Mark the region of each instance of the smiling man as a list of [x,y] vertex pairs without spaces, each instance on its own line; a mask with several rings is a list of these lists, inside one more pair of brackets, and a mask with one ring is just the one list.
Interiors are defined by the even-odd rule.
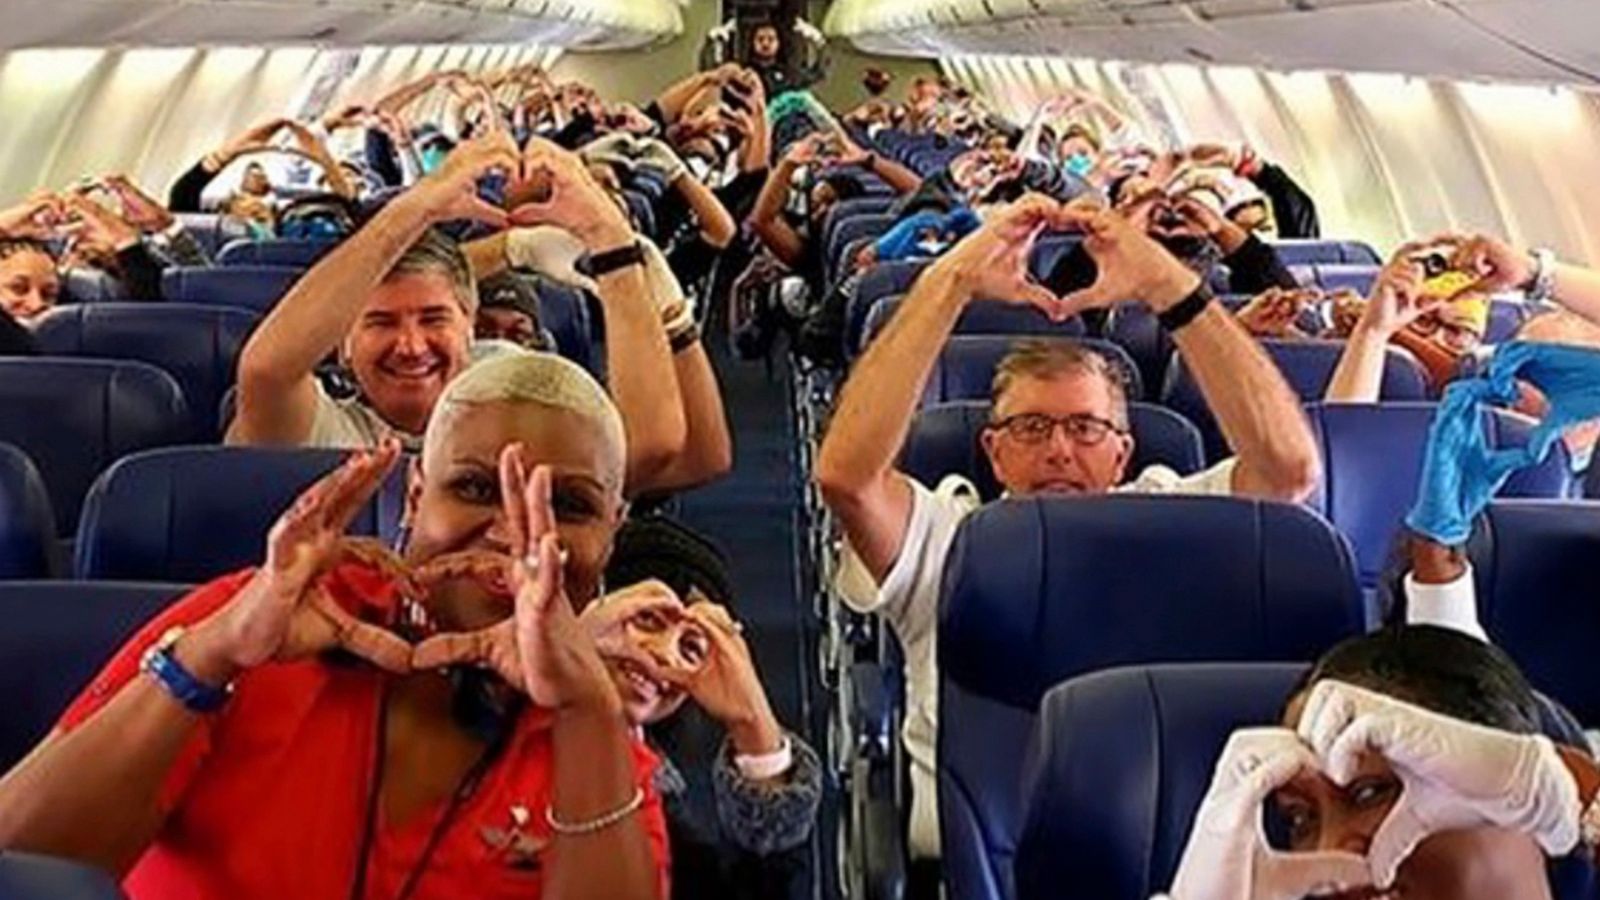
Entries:
[[[961,476],[949,477],[932,490],[894,468],[934,363],[963,310],[978,297],[1036,306],[1056,320],[1124,301],[1145,303],[1168,329],[1237,456],[1187,478],[1161,466],[1137,473],[1127,471],[1133,448],[1124,386],[1105,358],[1066,342],[1032,342],[1001,362],[994,383],[991,416],[981,443],[999,483],[1012,495],[1135,493],[1231,494],[1289,501],[1304,500],[1319,479],[1320,459],[1299,402],[1260,347],[1205,290],[1200,278],[1120,214],[1030,195],[998,211],[920,275],[900,309],[856,365],[842,391],[818,459],[816,477],[825,500],[838,517],[848,542],[841,582],[845,600],[858,610],[883,614],[905,650],[908,711],[903,735],[911,758],[913,801],[910,842],[914,857],[938,857],[934,752],[937,723],[936,622],[940,581],[959,523],[980,504],[974,487]],[[1059,298],[1027,276],[1028,255],[1041,230],[1083,231],[1086,250],[1098,267],[1094,285]]]

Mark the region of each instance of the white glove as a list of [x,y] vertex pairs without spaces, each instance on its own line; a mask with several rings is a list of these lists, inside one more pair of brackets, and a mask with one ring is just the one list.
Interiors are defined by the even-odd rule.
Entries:
[[687,166],[671,147],[659,139],[645,139],[641,144],[638,160],[641,165],[655,169],[664,173],[669,184],[674,183],[688,171]]
[[655,243],[641,235],[639,240],[645,251],[645,277],[654,304],[670,343],[696,327],[695,307],[683,290],[665,255]]
[[1345,891],[1371,884],[1367,860],[1358,854],[1339,852],[1280,852],[1269,847],[1262,823],[1262,808],[1269,796],[1301,773],[1318,771],[1317,759],[1291,730],[1280,728],[1250,728],[1234,732],[1218,761],[1210,788],[1200,807],[1170,894],[1171,900],[1300,900],[1305,896]]
[[1426,837],[1444,830],[1490,826],[1512,829],[1535,838],[1549,855],[1560,856],[1571,850],[1579,840],[1581,808],[1578,784],[1547,737],[1506,732],[1452,718],[1360,688],[1331,680],[1316,684],[1301,716],[1299,732],[1324,763],[1328,777],[1342,786],[1355,775],[1362,751],[1375,751],[1393,765],[1405,788],[1373,839],[1368,852],[1376,885],[1391,885],[1402,862]]

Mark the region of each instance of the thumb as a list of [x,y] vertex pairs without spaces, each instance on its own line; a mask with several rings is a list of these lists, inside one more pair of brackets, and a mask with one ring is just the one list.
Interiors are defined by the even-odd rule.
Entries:
[[1368,859],[1358,854],[1334,851],[1307,853],[1287,853],[1268,851],[1258,859],[1253,900],[1298,900],[1310,896],[1320,896],[1347,891],[1371,885],[1373,878]]
[[1414,794],[1418,787],[1408,782],[1403,793],[1374,835],[1369,846],[1368,854],[1372,883],[1379,888],[1387,888],[1394,883],[1400,867],[1416,848],[1431,832],[1424,819],[1416,810]]

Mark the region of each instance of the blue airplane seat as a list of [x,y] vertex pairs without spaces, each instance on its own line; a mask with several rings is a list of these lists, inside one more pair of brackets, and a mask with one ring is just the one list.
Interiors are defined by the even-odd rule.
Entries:
[[[0,617],[7,625],[0,629],[0,659],[7,661],[0,669],[0,695],[7,697],[7,714],[0,719],[0,771],[6,771],[46,735],[73,698],[79,694],[137,628],[188,590],[180,584],[83,582],[79,581],[0,581]],[[0,897],[11,897],[0,889]]]
[[1062,680],[1108,667],[1163,662],[1309,662],[1340,639],[1361,632],[1362,608],[1348,547],[1332,526],[1304,507],[1223,497],[1169,496],[1104,496],[1000,501],[980,509],[962,523],[946,566],[940,604],[938,639],[940,727],[937,748],[943,864],[951,898],[1009,898],[1010,861],[1023,819],[1020,776],[1041,697]]
[[540,324],[554,339],[559,354],[593,372],[598,371],[594,353],[594,343],[597,338],[600,324],[591,318],[588,298],[582,289],[557,280],[533,275],[540,306]]
[[302,267],[236,265],[208,267],[177,267],[168,269],[163,275],[163,295],[167,301],[236,307],[266,313],[284,296],[305,271]]
[[[923,408],[913,420],[900,460],[904,471],[932,489],[945,475],[958,474],[972,482],[985,500],[997,498],[1002,493],[978,440],[991,412],[988,400],[967,400],[939,404]],[[1187,476],[1203,468],[1204,458],[1198,430],[1181,416],[1162,407],[1136,402],[1129,404],[1130,429],[1136,445],[1125,472],[1130,479],[1151,465],[1162,465]]]
[[231,241],[221,249],[215,260],[219,266],[276,266],[308,268],[336,246],[338,242],[319,238],[280,238],[264,240],[243,239]]
[[46,315],[34,330],[42,352],[50,355],[135,360],[159,367],[179,381],[194,419],[192,436],[197,441],[217,438],[214,410],[236,377],[238,356],[260,317],[248,310],[197,304],[159,303],[104,303],[57,308]]
[[[924,404],[990,398],[991,386],[998,364],[1018,342],[1019,338],[1003,335],[956,334],[948,340],[936,363],[923,398]],[[1064,339],[1104,356],[1124,380],[1127,400],[1138,401],[1144,399],[1145,391],[1140,372],[1127,352],[1120,346],[1107,340],[1087,337],[1074,337]]]
[[830,282],[837,281],[837,274],[842,271],[848,246],[855,241],[865,238],[879,238],[896,223],[897,218],[889,213],[856,215],[838,222],[831,239],[832,243],[825,245],[824,263],[827,267],[824,273]]
[[848,347],[853,348],[860,346],[868,315],[878,300],[907,293],[928,262],[923,260],[897,260],[877,263],[865,270],[856,284],[855,291],[847,300],[846,324],[846,339]]
[[[336,450],[227,447],[180,447],[135,454],[118,461],[97,481],[86,500],[76,543],[74,577],[86,579],[152,580],[198,583],[258,563],[264,558],[266,534],[274,522],[310,484],[340,463],[347,455]],[[404,505],[405,461],[400,462],[376,497],[355,519],[349,533],[393,542]]]
[[124,900],[126,896],[112,875],[100,869],[66,859],[19,851],[0,851],[0,896],[12,900]]
[[[1356,559],[1362,586],[1376,587],[1407,512],[1415,502],[1424,445],[1437,405],[1426,402],[1388,402],[1377,404],[1312,404],[1307,410],[1323,461],[1323,479],[1309,503],[1350,539]],[[1561,498],[1571,491],[1565,449],[1559,443],[1542,464],[1513,474],[1499,494],[1506,497]],[[1519,446],[1525,442],[1534,425],[1532,420],[1508,411],[1490,410],[1484,414],[1492,447]]]
[[[992,300],[977,300],[968,304],[960,315],[951,334],[956,335],[987,335],[1081,337],[1086,329],[1081,316],[1058,322],[1053,321],[1041,311],[1033,307]],[[895,311],[904,300],[904,296],[891,296],[878,301],[868,313],[857,354],[884,328]]]
[[[1304,403],[1321,402],[1344,348],[1342,341],[1314,341],[1265,339],[1259,343],[1276,364],[1291,389]],[[1208,458],[1215,461],[1228,455],[1230,451],[1204,397],[1180,356],[1175,354],[1169,363],[1162,393],[1162,403],[1183,414],[1199,427],[1205,439]],[[1383,401],[1418,401],[1428,399],[1427,378],[1420,365],[1409,353],[1391,345],[1386,352],[1379,397]]]
[[56,534],[63,537],[73,534],[84,495],[99,472],[118,458],[138,450],[180,443],[187,439],[192,420],[181,388],[171,375],[147,363],[51,357],[0,359],[0,436],[27,454],[40,469],[56,516]]
[[17,447],[0,442],[0,580],[51,577],[54,569],[55,519],[44,482],[32,460]]
[[84,304],[140,300],[156,300],[160,298],[132,298],[120,280],[101,270],[77,267],[63,270],[60,301],[64,304]]

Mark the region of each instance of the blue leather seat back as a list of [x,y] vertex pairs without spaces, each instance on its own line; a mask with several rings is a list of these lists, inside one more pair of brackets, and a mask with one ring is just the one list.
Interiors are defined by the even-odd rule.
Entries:
[[0,359],[0,434],[32,458],[43,476],[57,520],[57,535],[72,534],[84,495],[96,476],[114,460],[137,450],[180,443],[187,438],[192,421],[180,387],[170,375],[146,363],[49,357]]
[[120,280],[101,270],[74,267],[62,272],[62,303],[98,303],[133,300],[157,300],[161,298],[131,298]]
[[224,393],[235,381],[238,356],[259,317],[248,310],[225,307],[170,303],[143,304],[107,303],[54,309],[38,325],[35,333],[44,354],[134,360],[155,365],[173,376],[181,386],[195,421],[191,435],[196,441],[216,438],[215,411]]
[[1054,271],[1062,259],[1082,242],[1082,236],[1074,234],[1050,234],[1039,237],[1029,258],[1029,269],[1032,276],[1040,282],[1045,281]]
[[1370,266],[1381,265],[1382,260],[1371,246],[1359,241],[1314,239],[1280,239],[1269,243],[1285,266],[1333,265],[1340,264]]
[[47,734],[66,707],[137,628],[187,590],[182,585],[56,581],[0,581],[0,618],[7,626],[0,629],[0,659],[7,661],[0,669],[0,696],[7,697],[7,713],[0,720],[0,771],[7,770]]
[[[923,408],[913,420],[901,458],[902,470],[932,488],[946,475],[959,474],[973,482],[984,499],[994,499],[1002,493],[978,439],[989,418],[989,401],[955,401]],[[1198,430],[1179,415],[1161,407],[1136,402],[1129,405],[1130,428],[1136,445],[1126,471],[1130,479],[1152,464],[1166,466],[1181,474],[1191,474],[1203,467],[1203,453]]]
[[1480,620],[1496,644],[1507,650],[1535,686],[1567,706],[1585,727],[1600,727],[1600,685],[1593,676],[1596,641],[1600,636],[1600,567],[1600,503],[1541,500],[1496,500],[1489,505],[1484,526],[1469,546],[1478,586]]
[[591,320],[588,299],[582,289],[549,278],[535,277],[535,284],[540,306],[541,326],[549,331],[555,341],[557,352],[562,356],[577,363],[592,372],[597,371],[594,355],[594,344],[598,325]]
[[0,579],[48,578],[52,575],[53,548],[55,540],[55,520],[44,483],[32,460],[18,448],[6,443],[0,443]]
[[835,246],[834,241],[839,224],[846,220],[866,215],[885,215],[893,205],[896,198],[881,196],[861,196],[838,201],[830,208],[824,219],[823,233],[824,247]]
[[308,268],[336,246],[338,242],[322,239],[282,238],[266,240],[234,240],[223,247],[216,258],[217,265],[225,266],[282,266]]
[[1194,815],[1210,783],[1214,766],[1229,736],[1238,728],[1278,722],[1286,699],[1307,666],[1296,664],[1241,664],[1213,663],[1122,668],[1081,676],[1055,687],[1043,699],[1023,789],[1027,807],[1015,858],[1016,897],[1021,900],[1061,897],[1063,885],[1072,885],[1071,895],[1108,900],[1142,900],[1169,887],[1182,855]]
[[[1310,503],[1351,540],[1363,586],[1376,586],[1405,515],[1415,501],[1426,437],[1437,406],[1426,401],[1376,404],[1314,404],[1307,411],[1320,446],[1324,477]],[[1501,497],[1565,497],[1570,488],[1565,449],[1559,444],[1542,464],[1516,473],[1501,490]],[[1534,423],[1518,414],[1496,410],[1484,413],[1492,447],[1519,446],[1525,442]]]
[[1301,506],[1212,497],[1105,496],[1092,498],[1005,500],[984,507],[964,520],[945,569],[939,620],[940,720],[938,755],[943,862],[952,897],[1008,897],[1003,885],[1022,820],[1020,774],[1039,701],[1050,687],[1067,678],[1112,666],[1181,661],[1311,661],[1335,641],[1361,631],[1362,609],[1348,548],[1331,526]]
[[[924,404],[989,398],[996,367],[1017,342],[1016,338],[1000,335],[957,334],[948,340],[931,374],[923,399]],[[1104,356],[1124,376],[1128,400],[1138,401],[1144,397],[1144,387],[1139,371],[1127,353],[1118,345],[1107,340],[1085,337],[1075,337],[1068,340]]]
[[[1322,399],[1345,345],[1338,341],[1269,340],[1259,342],[1276,364],[1290,387],[1303,402],[1317,402]],[[1197,425],[1205,439],[1208,458],[1214,461],[1229,455],[1229,449],[1205,399],[1180,356],[1174,355],[1169,365],[1162,394],[1164,404],[1183,414]],[[1387,347],[1379,398],[1384,401],[1428,399],[1426,376],[1413,356],[1398,347]]]
[[1153,396],[1162,389],[1174,351],[1174,345],[1171,337],[1148,308],[1139,303],[1124,303],[1114,308],[1107,322],[1106,337],[1126,350],[1139,370],[1149,395]]
[[0,851],[0,896],[12,900],[121,900],[126,897],[114,878],[105,871],[69,860],[16,851]]
[[1307,265],[1289,265],[1290,272],[1302,286],[1322,288],[1326,293],[1348,288],[1364,296],[1369,293],[1381,267],[1377,264],[1318,263]]
[[299,267],[238,265],[213,267],[177,267],[169,269],[163,275],[163,295],[169,301],[245,308],[261,313],[268,312],[304,273],[305,269]]
[[897,260],[875,264],[864,271],[856,286],[854,293],[847,299],[846,326],[847,347],[854,348],[860,346],[869,313],[879,300],[892,296],[905,294],[928,262],[918,260]]
[[[75,549],[74,572],[77,578],[201,582],[262,561],[268,529],[306,487],[346,458],[340,451],[227,447],[182,447],[137,454],[116,462],[95,485],[86,502]],[[403,511],[405,474],[403,462],[353,523],[349,533],[392,541]]]
[[[968,304],[959,317],[952,334],[1010,335],[1015,336],[1029,335],[1065,337],[1083,336],[1085,329],[1082,319],[1077,317],[1060,322],[1053,321],[1038,309],[994,300],[977,300]],[[889,319],[905,297],[891,297],[877,302],[869,313],[864,329],[860,351],[886,326]]]
[[1528,308],[1525,304],[1502,300],[1491,300],[1487,324],[1483,342],[1489,344],[1498,344],[1512,340],[1516,332],[1528,318]]

